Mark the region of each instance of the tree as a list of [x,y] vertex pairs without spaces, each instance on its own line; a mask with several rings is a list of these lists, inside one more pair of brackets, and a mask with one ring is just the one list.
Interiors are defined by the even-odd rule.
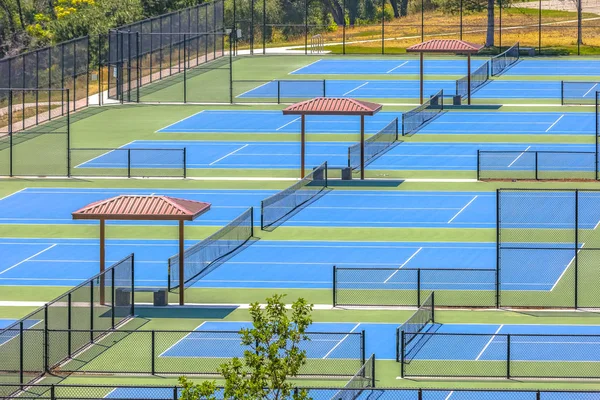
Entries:
[[[306,351],[300,349],[300,344],[309,339],[305,332],[312,322],[311,313],[313,306],[301,298],[292,304],[291,310],[287,310],[283,300],[284,295],[275,295],[266,299],[267,303],[264,309],[257,303],[251,304],[250,313],[253,323],[253,328],[245,328],[240,331],[241,343],[246,349],[242,358],[236,357],[219,367],[218,371],[223,377],[225,382],[223,397],[227,399],[265,399],[274,400],[285,399],[304,400],[309,398],[305,390],[295,391],[292,383],[287,379],[297,376],[301,368],[306,362]],[[196,385],[183,376],[179,380],[183,387],[181,400],[216,399],[216,382],[206,381]]]

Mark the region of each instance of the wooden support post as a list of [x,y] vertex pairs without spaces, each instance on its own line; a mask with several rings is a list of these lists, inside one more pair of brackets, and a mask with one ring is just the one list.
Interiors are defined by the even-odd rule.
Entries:
[[361,165],[361,180],[364,180],[365,162],[365,130],[364,115],[361,115],[361,132],[360,141],[361,145],[360,149]]
[[468,53],[468,66],[467,75],[468,95],[468,105],[471,105],[471,55],[472,54]]
[[305,174],[305,143],[306,141],[305,136],[305,114],[301,115],[301,162],[300,179],[304,178]]
[[184,255],[185,257],[184,250],[184,221],[180,219],[179,224],[179,305],[182,306],[184,305],[184,281],[185,283],[184,274]]
[[424,104],[424,54],[422,51],[420,54],[420,104]]
[[105,245],[105,220],[100,218],[100,253],[99,257],[100,261],[100,285],[99,289],[100,293],[100,304],[103,305],[105,304],[105,275],[104,277],[105,265],[106,252]]

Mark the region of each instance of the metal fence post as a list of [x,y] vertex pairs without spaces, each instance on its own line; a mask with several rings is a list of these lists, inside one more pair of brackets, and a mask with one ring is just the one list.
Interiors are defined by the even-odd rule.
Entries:
[[51,400],[56,400],[55,387],[54,383],[53,385],[52,383],[50,390],[50,396]]
[[[90,282],[90,343],[94,343],[94,282],[92,279]],[[104,288],[100,286],[100,290],[104,290]]]
[[305,14],[305,55],[309,54],[308,53],[308,0],[305,0],[304,2]]
[[47,303],[44,307],[44,341],[43,339],[44,345],[44,369],[46,372],[50,372],[49,369],[49,339],[48,328],[49,330],[48,323],[48,305]]
[[539,175],[538,158],[538,152],[536,151],[534,152],[535,172],[535,180],[539,180]]
[[152,330],[151,333],[151,375],[155,375],[156,372],[155,367],[155,360],[156,356],[155,351],[155,343],[156,345],[155,336],[155,330]]
[[579,233],[578,235],[579,227],[579,220],[578,216],[579,210],[579,190],[575,189],[575,201],[574,208],[575,206],[574,221],[574,225],[575,229],[574,236],[575,241],[574,252],[575,250],[574,259],[574,270],[575,278],[574,293],[574,308],[577,309],[578,307],[578,288],[579,284],[578,275],[578,268],[579,238]]
[[381,27],[381,37],[382,35],[381,44],[381,55],[385,54],[385,10],[386,0],[382,0],[381,5],[382,12]]
[[[13,165],[13,129],[12,125],[13,107],[12,101],[13,97],[13,91],[8,89],[8,124],[9,146],[9,176],[14,176]],[[10,62],[7,64],[10,66]]]
[[183,102],[187,104],[187,68],[186,64],[187,58],[187,50],[186,52],[187,45],[186,40],[187,36],[185,33],[183,36],[183,59],[184,57],[183,64]]
[[361,333],[361,365],[364,365],[366,361],[366,351],[365,334],[365,330],[362,330]]
[[263,0],[263,55],[266,54],[266,0]]
[[115,326],[115,312],[116,308],[115,303],[115,268],[112,268],[111,271],[111,326],[114,330]]
[[68,328],[67,341],[68,357],[70,358],[72,354],[72,330],[71,332],[72,326],[72,296],[71,292],[69,292],[67,298],[67,330]]
[[346,54],[346,50],[345,46],[346,42],[346,19],[345,15],[346,9],[346,0],[342,0],[343,17],[342,34],[342,50],[343,54]]
[[500,307],[501,300],[500,281],[500,216],[501,212],[500,195],[500,189],[497,189],[496,192],[496,308]]
[[405,378],[405,333],[402,329],[402,331],[400,331],[400,353],[401,373],[401,378]]
[[[66,117],[67,123],[66,133],[67,159],[67,177],[71,178],[71,163],[70,140],[70,94],[69,89],[66,90],[67,100],[67,113]],[[74,104],[76,100],[74,96]]]
[[542,42],[542,0],[539,0],[538,7],[539,7],[538,12],[538,54],[541,54]]
[[507,355],[506,359],[507,365],[506,374],[506,378],[509,379],[511,378],[510,368],[511,358],[510,356],[511,350],[510,351],[511,335],[509,334],[507,334]]
[[183,149],[183,178],[185,179],[187,176],[187,151],[185,146]]
[[421,270],[419,267],[417,270],[417,302],[416,307],[420,307],[421,303]]
[[335,307],[337,302],[337,292],[336,294],[337,288],[337,269],[335,265],[333,267],[333,286],[332,299],[332,303],[333,307]]
[[132,316],[136,315],[135,314],[135,283],[135,257],[133,252],[131,255],[131,307],[130,311]]
[[178,390],[177,386],[174,386],[173,389],[173,400],[178,400],[179,398],[178,394]]
[[21,384],[25,383],[24,380],[24,336],[23,338],[24,330],[24,322],[22,319],[19,324],[19,381]]
[[376,357],[375,353],[373,353],[372,358],[372,364],[371,366],[372,370],[371,379],[372,377],[371,383],[371,387],[374,388],[375,388],[376,384]]

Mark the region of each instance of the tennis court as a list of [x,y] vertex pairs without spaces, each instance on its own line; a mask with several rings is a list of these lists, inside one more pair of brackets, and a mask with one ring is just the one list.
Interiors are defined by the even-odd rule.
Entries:
[[[274,288],[331,289],[333,267],[373,269],[365,275],[359,286],[382,290],[410,290],[416,286],[414,269],[429,270],[424,290],[494,290],[494,275],[488,271],[496,266],[496,248],[494,243],[426,242],[354,242],[274,241],[260,240],[236,253],[216,269],[195,283],[192,287],[233,288]],[[0,262],[0,286],[73,286],[98,273],[98,244],[96,240],[73,239],[4,239],[0,244],[0,251],[12,249],[13,256]],[[572,263],[572,253],[560,252],[555,255],[540,250],[527,252],[527,258],[508,252],[502,256],[505,267],[501,272],[502,290],[552,291]],[[177,242],[173,240],[120,240],[112,239],[107,241],[107,264],[112,264],[134,251],[139,267],[136,273],[136,285],[155,287],[166,285],[167,259],[177,253]],[[350,288],[353,284],[340,279],[338,285]],[[520,268],[523,262],[531,262],[532,267],[526,269]],[[197,242],[188,240],[186,248]],[[463,270],[474,270],[467,274]]]
[[[283,81],[279,84],[275,81],[268,82],[236,96],[237,99],[280,99],[307,98],[323,96],[323,90],[326,96],[331,97],[369,98],[384,99],[394,98],[403,99],[419,99],[420,85],[419,80],[339,80],[313,81],[300,81]],[[472,93],[474,99],[496,99],[500,98],[511,99],[561,99],[561,81],[528,81],[506,80],[490,80],[483,86]],[[440,90],[444,90],[444,96],[451,96],[456,94],[456,82],[452,80],[424,80],[424,95],[432,95]],[[590,93],[594,92],[590,88]]]
[[[377,59],[366,60],[348,59],[320,59],[290,73],[298,76],[302,74],[311,75],[320,75],[333,74],[337,75],[354,74],[419,74],[419,60],[414,58]],[[600,61],[593,59],[522,59],[506,71],[505,75],[537,75],[560,76],[570,75],[589,76],[599,76]],[[425,59],[425,73],[433,75],[467,75],[466,59]],[[473,58],[472,63],[473,71],[489,59]]]
[[[416,134],[461,135],[473,135],[477,134],[494,135],[498,134],[517,135],[588,135],[594,137],[596,130],[595,113],[534,112],[443,112],[437,117],[419,130]],[[266,111],[206,110],[173,123],[159,130],[159,133],[259,133],[300,134],[300,117],[285,116],[279,111]],[[360,121],[358,117],[320,116],[313,117],[309,116],[306,120],[306,132],[310,134],[360,134]],[[365,131],[369,134],[375,134],[395,118],[401,118],[402,112],[380,112],[374,116],[365,118]]]
[[[285,221],[285,226],[411,227],[428,228],[495,228],[495,194],[488,192],[440,192],[353,190],[336,190],[324,191],[321,196]],[[188,225],[219,226],[227,224],[250,206],[255,206],[255,221],[260,221],[260,201],[279,191],[271,190],[174,190],[116,189],[28,188],[0,200],[0,222],[4,224],[66,224],[73,225],[90,224],[95,225],[96,221],[74,221],[71,216],[72,212],[93,202],[122,194],[158,194],[212,203],[211,211]],[[163,221],[155,224],[144,221],[109,221],[106,223],[122,225],[175,225],[175,222]]]
[[[477,169],[477,151],[506,151],[523,152],[546,151],[573,152],[595,152],[595,147],[591,144],[546,144],[526,143],[522,144],[502,143],[438,143],[398,142],[388,150],[371,162],[368,168],[375,170],[452,170],[473,171]],[[295,169],[300,168],[300,149],[298,143],[286,142],[155,141],[140,140],[124,145],[119,149],[177,149],[186,148],[187,169]],[[323,142],[310,141],[306,147],[306,166],[316,166],[327,160],[329,168],[348,167],[348,150],[355,142]],[[181,165],[180,157],[172,157],[172,152],[148,152],[142,157],[137,157],[132,166],[139,168],[175,168]],[[75,167],[84,176],[87,169],[118,168],[127,168],[127,161],[113,151],[108,151]],[[513,157],[500,158],[493,160],[489,167],[519,170],[527,167],[526,158],[519,157],[520,153],[515,153]],[[558,168],[565,171],[579,170],[584,166],[585,160],[573,158],[573,161],[580,161],[583,165],[562,163]]]

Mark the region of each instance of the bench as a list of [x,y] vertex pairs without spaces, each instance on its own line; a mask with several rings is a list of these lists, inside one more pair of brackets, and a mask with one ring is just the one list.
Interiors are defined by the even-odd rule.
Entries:
[[168,305],[168,294],[166,288],[136,288],[133,290],[130,288],[117,288],[115,292],[115,305],[118,307],[125,307],[130,305],[131,301],[131,292],[140,292],[153,293],[153,306],[164,306]]

